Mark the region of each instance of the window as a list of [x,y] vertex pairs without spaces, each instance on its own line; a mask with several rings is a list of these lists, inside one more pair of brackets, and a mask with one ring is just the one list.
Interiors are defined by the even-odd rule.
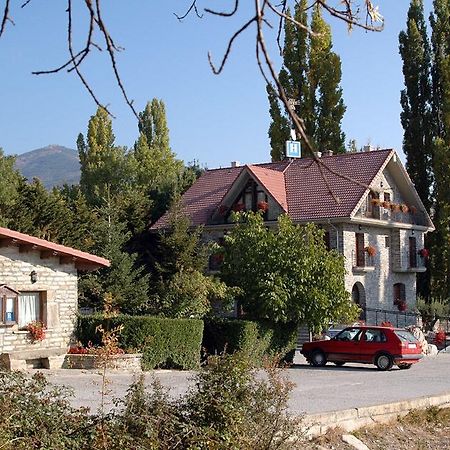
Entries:
[[367,329],[365,333],[364,340],[364,341],[369,342],[386,342],[387,340],[385,334],[381,331],[383,330],[375,329]]
[[44,305],[45,292],[24,292],[20,293],[11,289],[6,286],[0,286],[0,323],[8,325],[18,324],[20,328],[26,327],[30,322],[37,321],[44,321]]
[[355,233],[356,249],[355,247],[356,255],[356,266],[359,267],[364,267],[365,265],[364,235],[363,233]]
[[26,327],[30,322],[37,321],[42,321],[42,306],[41,297],[39,292],[23,292],[19,294],[18,305],[18,315],[17,322],[20,327]]
[[342,330],[340,333],[335,336],[335,340],[342,341],[359,341],[361,333],[361,329],[359,328],[349,328]]
[[7,324],[14,324],[17,319],[17,307],[18,293],[5,285],[0,286],[0,323]]
[[393,301],[394,305],[398,305],[401,302],[406,302],[405,285],[404,283],[395,283],[393,287]]
[[385,236],[385,247],[388,248],[390,247],[390,236]]
[[[232,208],[235,211],[241,211],[243,210],[256,212],[258,209],[258,204],[262,202],[268,203],[268,197],[266,194],[258,185],[253,179],[249,179],[244,189],[241,193],[237,198]],[[264,211],[264,217],[265,219],[268,211]]]
[[416,238],[411,236],[410,238],[409,236],[409,268],[413,268],[417,267],[417,249]]
[[384,192],[383,197],[384,195],[384,201],[386,202],[390,202],[391,200],[391,194],[387,192]]

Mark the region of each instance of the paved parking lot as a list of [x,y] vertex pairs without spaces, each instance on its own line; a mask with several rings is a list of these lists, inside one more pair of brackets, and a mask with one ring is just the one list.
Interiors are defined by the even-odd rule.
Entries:
[[[409,370],[400,370],[395,367],[389,372],[380,372],[374,366],[349,364],[339,368],[331,364],[321,368],[309,367],[300,355],[295,358],[296,365],[287,370],[287,375],[296,385],[292,392],[289,405],[293,412],[315,413],[388,403],[420,397],[450,393],[450,353],[442,353],[435,357],[425,358]],[[53,383],[73,387],[75,395],[73,401],[74,406],[88,406],[94,411],[99,406],[101,376],[95,372],[68,369],[48,372],[49,380]],[[163,385],[170,388],[172,395],[177,396],[186,392],[194,374],[190,372],[156,370],[145,374],[146,384],[150,384],[153,375],[159,378]],[[108,405],[112,404],[112,397],[123,397],[133,378],[133,373],[108,372],[110,394],[108,396]]]

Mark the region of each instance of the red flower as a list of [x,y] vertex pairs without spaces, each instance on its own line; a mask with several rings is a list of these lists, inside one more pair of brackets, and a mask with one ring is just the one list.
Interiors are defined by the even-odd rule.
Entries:
[[266,212],[268,211],[269,207],[268,203],[264,201],[259,201],[257,204],[257,209],[261,211]]
[[368,255],[372,257],[376,255],[377,251],[375,247],[371,245],[365,247],[365,251],[369,254]]
[[426,259],[427,258],[429,257],[429,250],[425,248],[423,248],[418,252],[421,257]]
[[397,307],[399,311],[403,312],[407,310],[407,304],[405,300],[399,300],[399,299],[394,302],[394,303]]
[[244,203],[240,202],[241,203],[236,203],[233,207],[233,211],[238,212],[244,211],[245,210],[245,206]]
[[45,339],[45,332],[46,328],[45,326],[42,322],[36,321],[32,321],[34,322],[29,323],[26,328],[27,330],[30,334],[30,338],[32,342],[41,341],[41,340]]

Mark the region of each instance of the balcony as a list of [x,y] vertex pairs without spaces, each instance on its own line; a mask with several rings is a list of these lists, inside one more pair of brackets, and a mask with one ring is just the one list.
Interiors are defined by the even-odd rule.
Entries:
[[423,257],[416,253],[412,255],[410,254],[409,250],[405,250],[399,253],[399,258],[395,258],[396,262],[393,266],[393,272],[410,273],[418,273],[427,271],[426,262],[426,258]]
[[353,273],[365,273],[374,271],[375,267],[375,257],[368,255],[366,251],[358,253],[354,250],[352,252],[352,269]]
[[356,214],[356,217],[362,218],[366,218],[385,221],[415,225],[423,226],[427,226],[429,225],[427,217],[425,213],[418,211],[414,213],[410,212],[394,211],[396,210],[387,209],[381,206],[373,206],[372,208],[368,208],[365,204],[364,206],[360,208]]

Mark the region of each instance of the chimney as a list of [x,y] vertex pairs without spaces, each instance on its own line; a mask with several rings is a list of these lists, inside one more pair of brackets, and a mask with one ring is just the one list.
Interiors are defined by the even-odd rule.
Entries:
[[322,152],[318,151],[317,151],[313,153],[315,154],[315,156],[319,158],[322,157]]
[[333,151],[331,150],[326,150],[321,154],[324,156],[333,156]]
[[238,167],[240,166],[240,162],[238,161],[231,161],[231,167],[236,168],[234,167]]
[[363,147],[363,151],[365,152],[369,152],[372,151],[372,147],[369,143],[368,145],[364,145]]

